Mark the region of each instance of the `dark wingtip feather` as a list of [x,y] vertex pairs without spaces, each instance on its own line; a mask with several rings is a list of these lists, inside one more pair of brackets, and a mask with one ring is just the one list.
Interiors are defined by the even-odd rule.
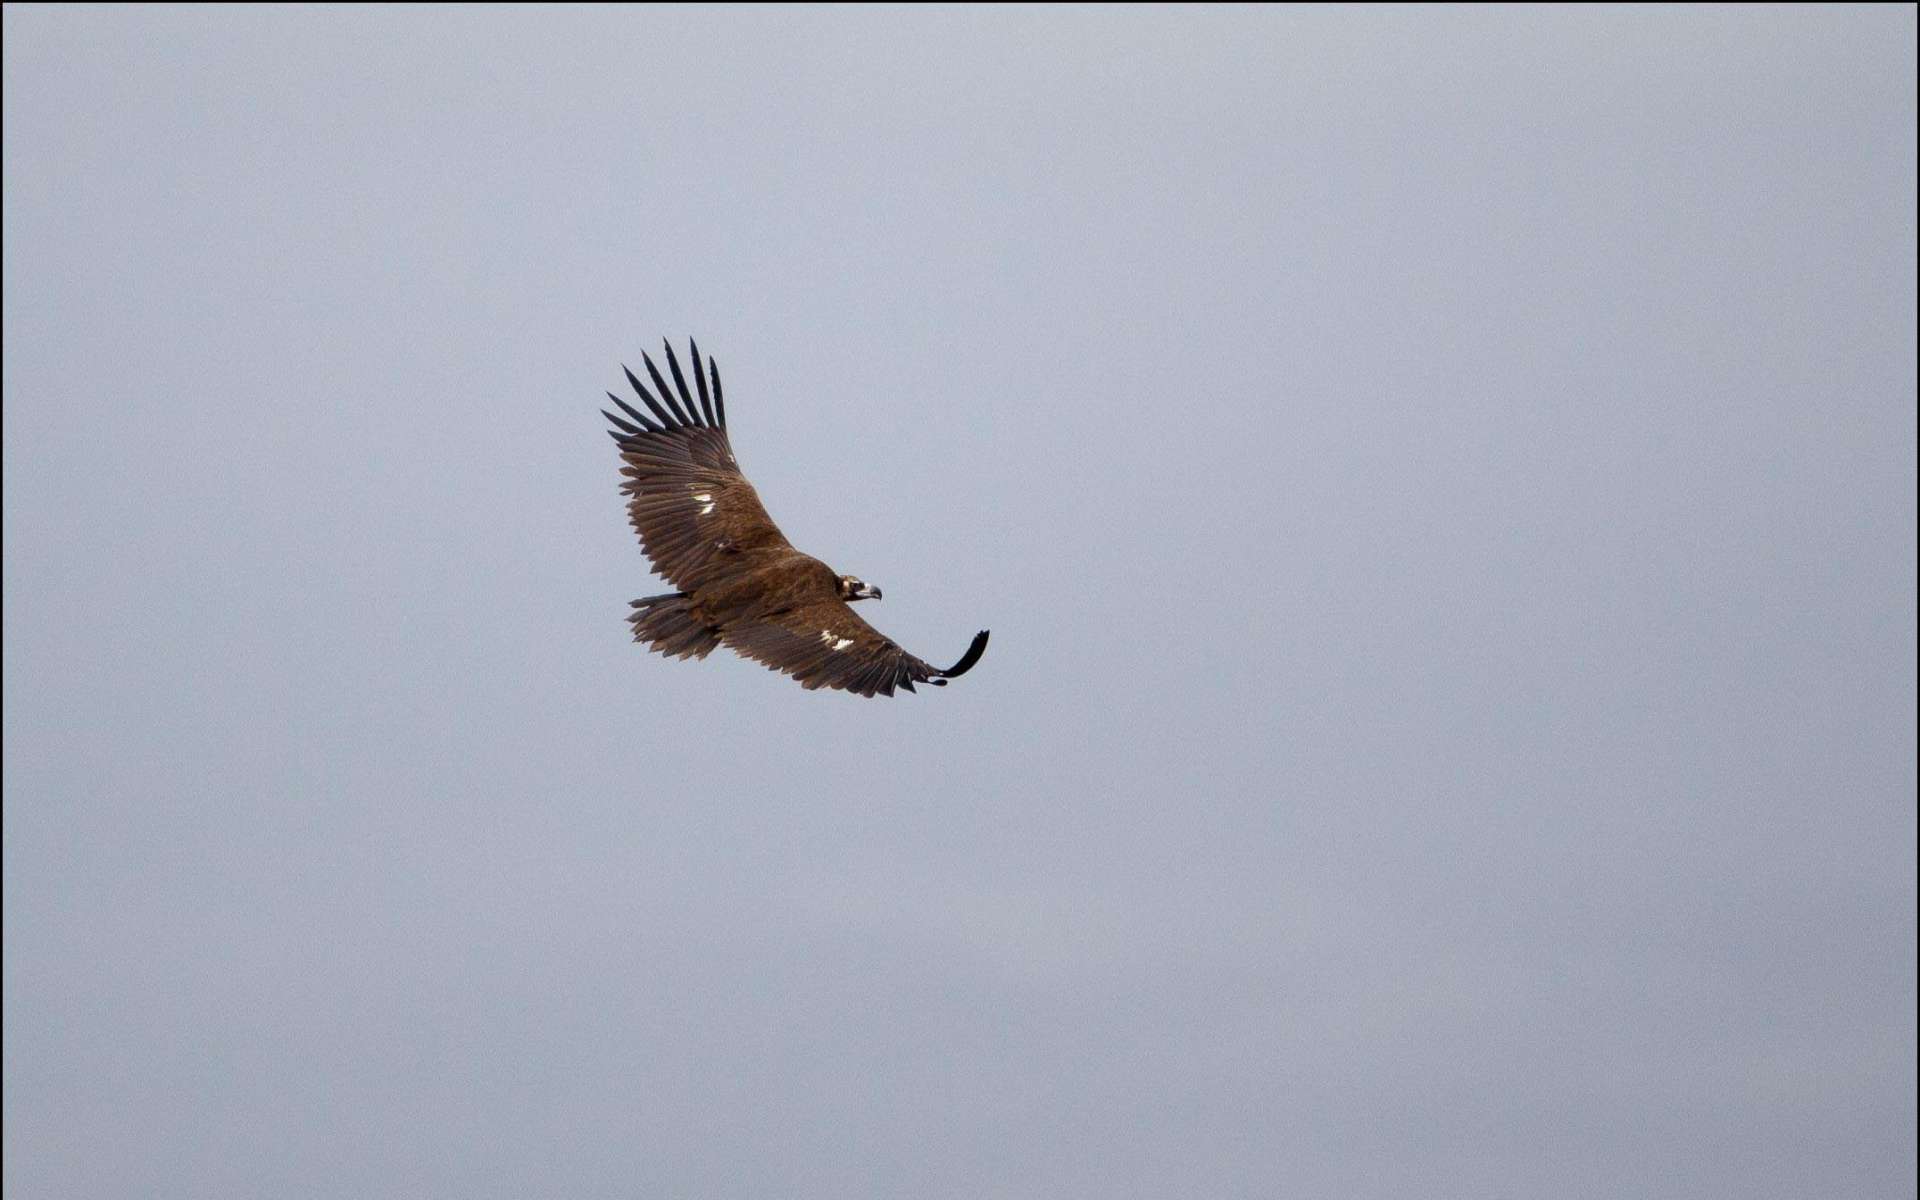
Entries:
[[631,385],[643,401],[659,420],[664,428],[673,428],[680,424],[661,406],[640,382],[637,377],[626,365],[622,363],[622,369]]
[[709,427],[718,428],[719,426],[711,400],[696,341],[690,337],[689,342],[692,361],[692,371],[702,407]]
[[600,413],[623,434],[631,436],[640,434],[642,430],[629,422],[617,417],[603,409]]
[[643,352],[643,363],[661,395],[662,399],[676,415],[679,424],[686,427],[692,427],[697,424],[692,417],[681,408],[677,399],[648,355]]
[[945,678],[956,678],[964,674],[976,664],[984,653],[989,637],[989,631],[983,630],[978,633],[961,659],[953,666],[938,673]]
[[[640,430],[651,433],[661,431],[661,427],[657,425],[635,410],[631,406],[611,392],[606,392],[608,398],[639,425]],[[618,420],[607,414],[609,419]]]
[[709,355],[708,362],[708,367],[712,382],[714,399],[719,426],[724,429],[726,425],[725,409],[721,389],[721,384],[716,361]]
[[670,341],[662,339],[671,374],[684,407],[688,410],[696,427],[702,424],[701,415],[688,388]]

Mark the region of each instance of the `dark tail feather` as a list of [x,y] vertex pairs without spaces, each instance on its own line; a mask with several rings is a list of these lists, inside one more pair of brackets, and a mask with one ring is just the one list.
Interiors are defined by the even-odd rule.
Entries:
[[720,634],[696,617],[686,593],[673,593],[633,600],[630,604],[633,610],[628,619],[633,628],[635,641],[648,645],[649,649],[667,656],[682,659],[690,657],[702,659],[720,644]]
[[976,635],[966,652],[958,662],[951,667],[935,673],[937,677],[931,682],[944,687],[945,680],[963,675],[975,665],[983,655],[989,639],[989,631],[983,630]]

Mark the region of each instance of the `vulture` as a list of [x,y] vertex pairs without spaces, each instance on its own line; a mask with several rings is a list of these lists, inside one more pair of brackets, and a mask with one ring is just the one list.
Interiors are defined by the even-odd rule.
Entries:
[[664,348],[673,389],[649,357],[641,356],[656,391],[652,392],[624,365],[625,377],[652,416],[644,415],[612,392],[606,393],[626,418],[601,410],[614,427],[607,431],[618,447],[631,524],[656,572],[678,591],[633,600],[629,617],[635,640],[666,656],[703,659],[720,644],[775,671],[791,674],[805,689],[838,688],[864,697],[889,696],[923,682],[940,686],[973,668],[987,646],[989,631],[980,631],[957,663],[942,670],[909,653],[858,616],[851,606],[856,601],[882,598],[881,590],[795,549],[774,524],[736,462],[729,442],[720,376],[710,357],[703,368],[697,344],[689,341],[697,404],[669,341]]

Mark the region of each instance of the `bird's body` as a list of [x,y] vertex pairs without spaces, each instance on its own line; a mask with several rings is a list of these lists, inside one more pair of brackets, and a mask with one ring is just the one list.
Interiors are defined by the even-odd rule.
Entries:
[[812,688],[841,688],[864,696],[887,695],[925,681],[939,686],[970,669],[984,651],[988,634],[982,630],[959,662],[943,671],[906,652],[855,614],[850,602],[881,596],[880,591],[795,549],[777,529],[735,461],[728,438],[718,368],[709,361],[704,375],[697,346],[692,347],[697,404],[669,344],[666,355],[678,396],[649,359],[644,361],[661,399],[657,400],[629,370],[628,379],[653,416],[649,418],[608,392],[629,420],[606,413],[622,458],[630,520],[656,570],[679,591],[632,602],[634,639],[668,656],[703,658],[721,643]]

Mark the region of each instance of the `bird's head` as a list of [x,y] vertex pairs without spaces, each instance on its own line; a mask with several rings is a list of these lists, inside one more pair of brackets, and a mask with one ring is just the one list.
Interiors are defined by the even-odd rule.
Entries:
[[850,575],[843,575],[838,577],[838,595],[844,600],[850,602],[866,598],[881,599],[883,594],[879,588],[870,586],[857,577]]

